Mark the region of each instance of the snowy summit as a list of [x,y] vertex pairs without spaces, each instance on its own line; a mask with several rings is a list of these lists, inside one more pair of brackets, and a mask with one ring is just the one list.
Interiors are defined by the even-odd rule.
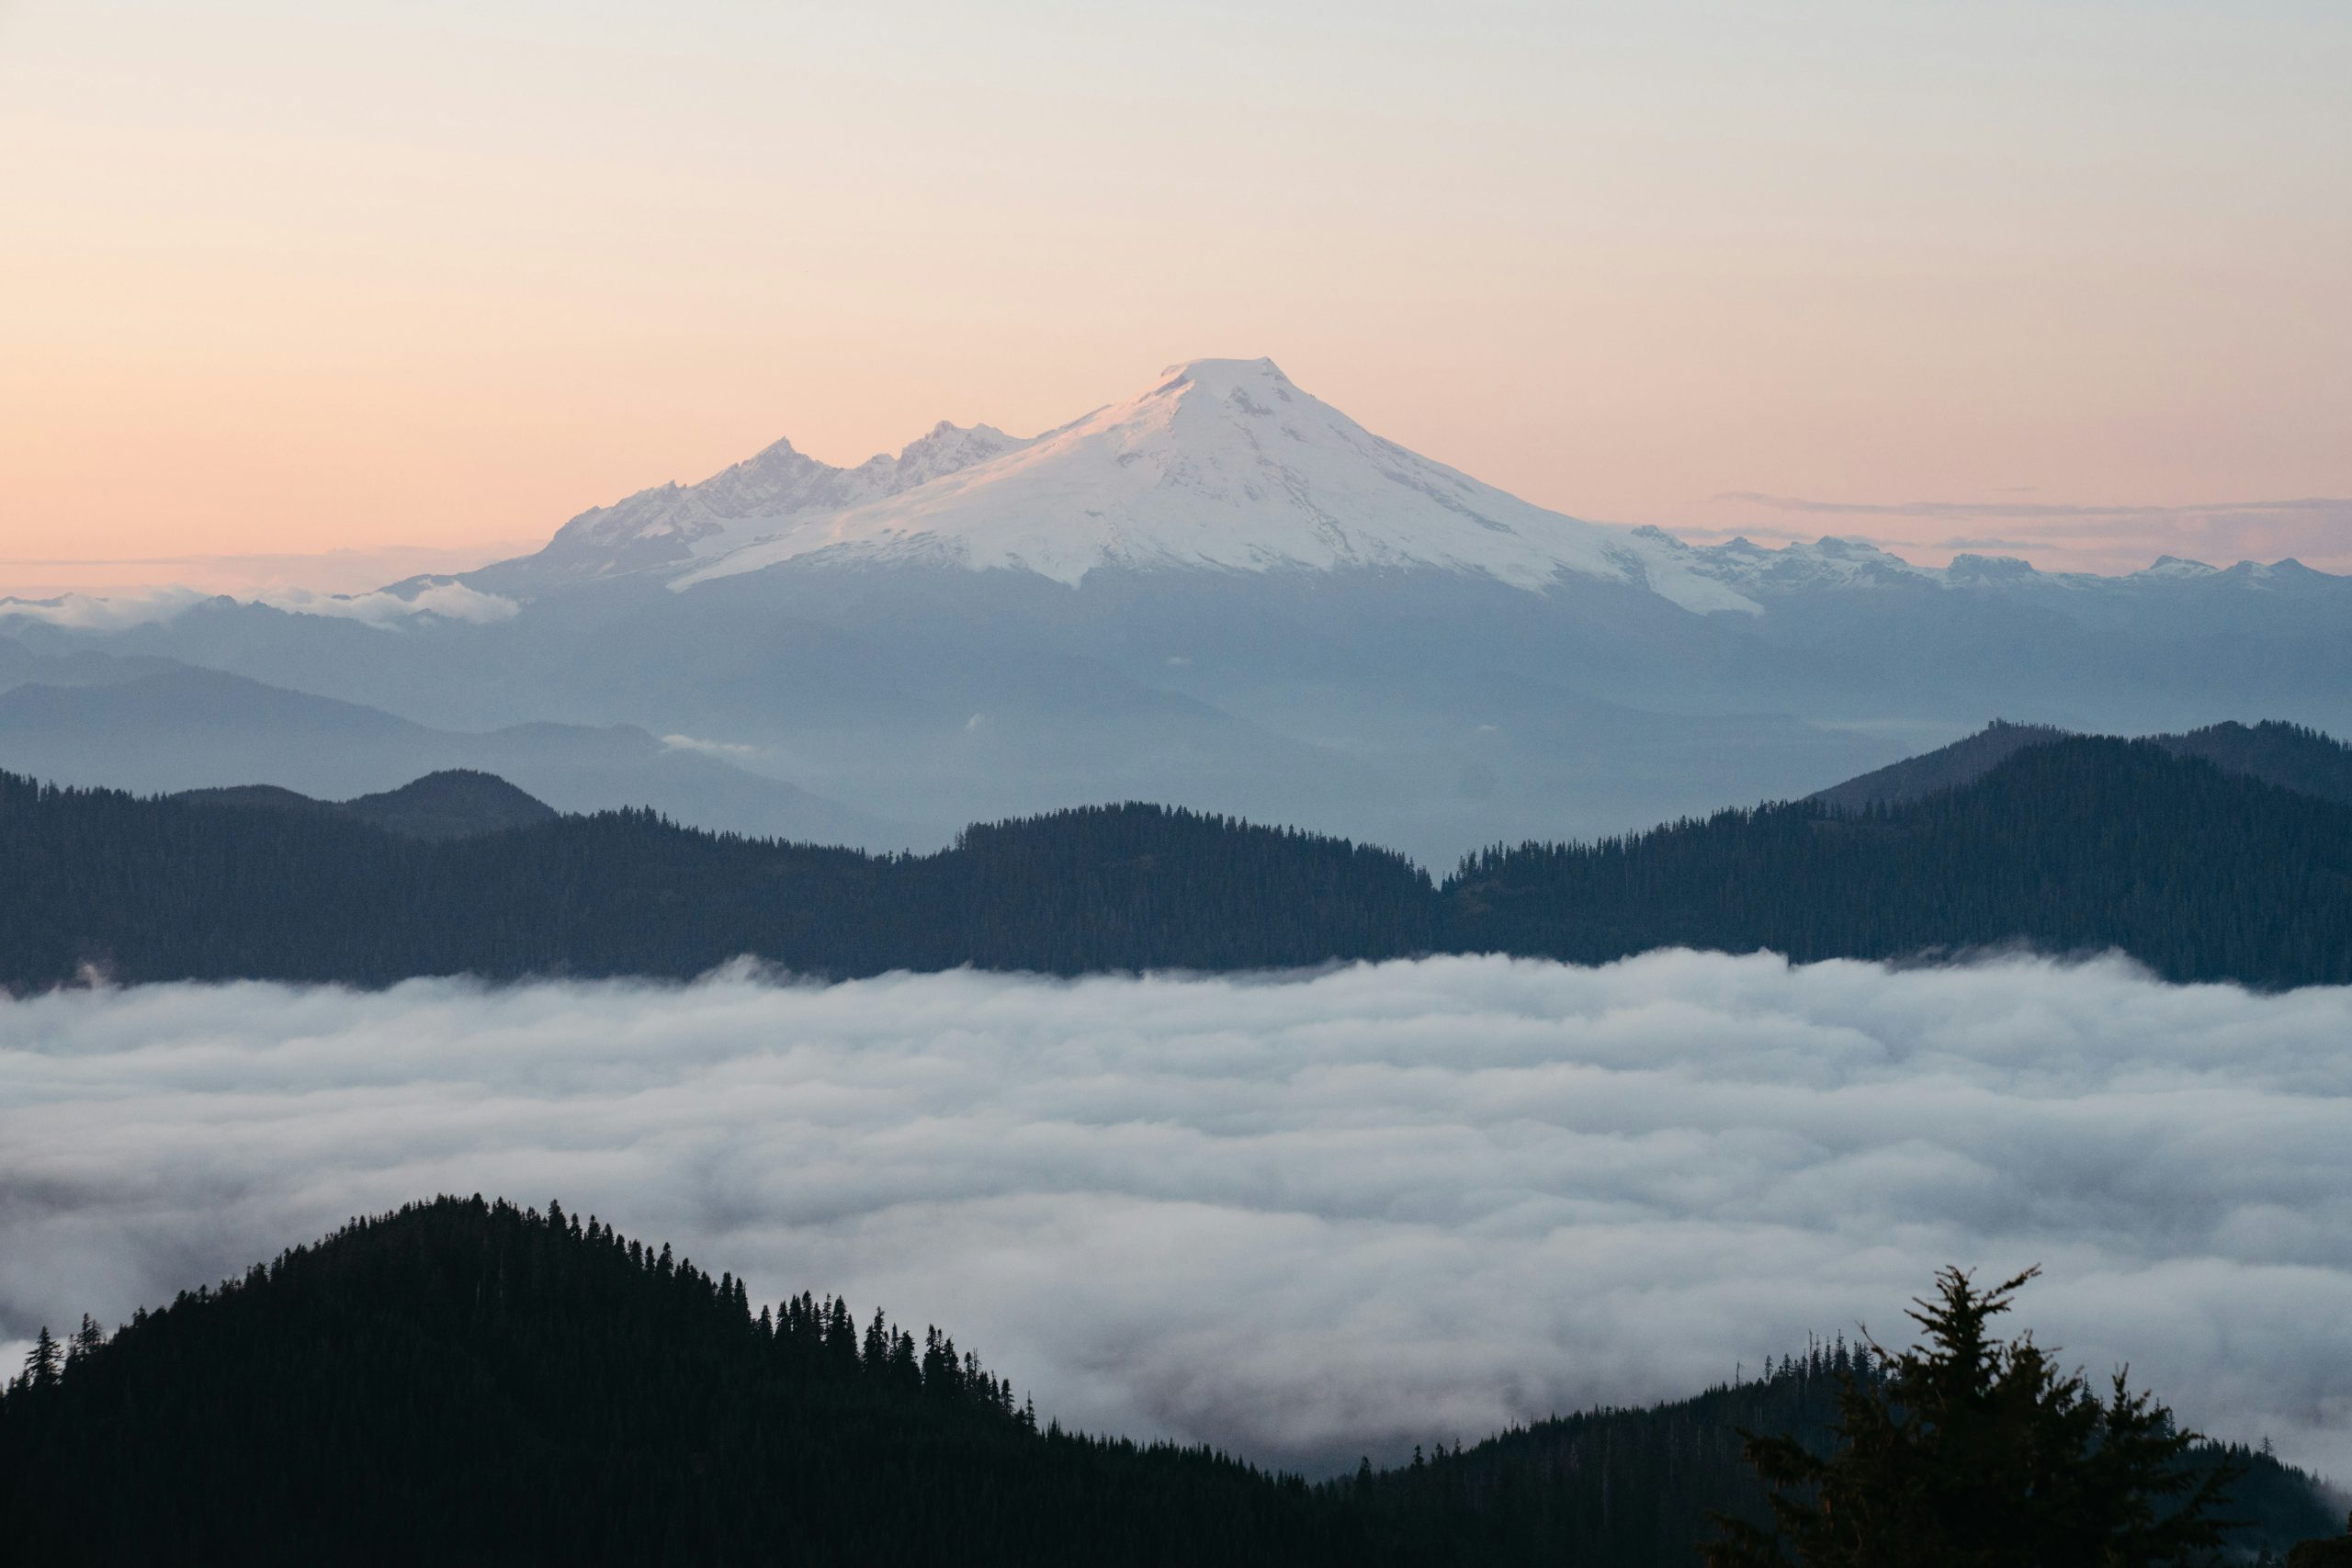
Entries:
[[698,485],[654,489],[574,519],[529,566],[568,579],[659,570],[677,588],[797,562],[897,562],[1024,570],[1073,585],[1093,570],[1180,568],[1232,571],[1410,568],[1484,574],[1517,587],[1540,591],[1566,574],[1644,584],[1690,610],[1753,610],[1750,600],[1702,569],[1672,540],[1574,519],[1530,503],[1380,437],[1294,384],[1272,360],[1201,359],[1168,367],[1146,391],[1029,440],[944,423],[900,453],[844,469],[820,463],[781,443]]

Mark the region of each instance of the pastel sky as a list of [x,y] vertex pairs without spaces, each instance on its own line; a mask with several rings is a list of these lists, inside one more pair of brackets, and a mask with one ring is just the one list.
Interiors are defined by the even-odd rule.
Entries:
[[895,448],[944,417],[1030,433],[1137,389],[1172,359],[1261,353],[1378,432],[1551,507],[1702,537],[1864,534],[1931,561],[1970,548],[2120,570],[2163,554],[2352,560],[2352,8],[2336,0],[1608,3],[1359,0],[790,4],[745,0],[0,1],[0,592],[166,580],[353,586],[535,544],[571,513],[650,483],[699,478],[781,435],[834,462]]

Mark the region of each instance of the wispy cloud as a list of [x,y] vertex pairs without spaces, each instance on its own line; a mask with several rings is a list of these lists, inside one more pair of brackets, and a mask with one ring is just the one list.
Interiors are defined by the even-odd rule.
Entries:
[[0,598],[0,626],[12,616],[81,630],[108,631],[170,620],[192,606],[215,596],[189,588],[168,588],[110,595],[67,593],[41,599]]
[[358,620],[374,626],[390,626],[422,614],[477,624],[488,624],[514,617],[520,610],[516,602],[504,596],[482,592],[457,582],[432,584],[405,596],[382,592],[354,595],[329,595],[292,590],[258,596],[260,602],[288,612]]
[[1901,502],[1838,502],[1735,491],[1712,498],[1718,502],[1743,502],[1780,510],[1827,514],[1954,518],[1996,516],[2037,519],[2092,519],[2197,517],[2222,514],[2316,514],[2335,518],[2352,517],[2352,499],[2326,498],[2232,502],[2183,505],[2098,504],[2045,502],[1917,501]]
[[110,1320],[359,1213],[441,1190],[564,1200],[780,1294],[807,1285],[953,1328],[1067,1420],[1227,1443],[1262,1458],[1325,1467],[1577,1405],[1675,1395],[1859,1318],[1884,1337],[1935,1265],[2047,1266],[2027,1321],[2096,1372],[2124,1360],[2198,1423],[2352,1475],[2352,992],[2165,987],[2120,963],[1907,970],[1664,953],[1600,970],[1474,958],[1351,968],[1301,980],[1106,978],[1064,983],[965,973],[804,988],[734,973],[689,987],[414,983],[376,995],[254,985],[61,994],[0,1005],[0,1338],[93,1309]]
[[682,734],[671,734],[662,737],[662,745],[672,750],[683,750],[730,760],[765,755],[765,749],[750,744],[702,739]]
[[1935,540],[1938,547],[1959,551],[2006,550],[2030,550],[2043,542],[2031,539],[1989,536],[1960,536]]
[[128,556],[0,556],[0,595],[49,599],[66,592],[133,597],[170,589],[243,597],[291,589],[323,594],[360,595],[413,577],[458,573],[537,548],[537,543],[494,541],[462,547],[394,545],[311,551]]

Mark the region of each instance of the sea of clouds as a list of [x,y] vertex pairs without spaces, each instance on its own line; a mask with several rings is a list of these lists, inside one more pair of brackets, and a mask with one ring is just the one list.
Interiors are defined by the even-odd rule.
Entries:
[[2352,1480],[2352,991],[2165,987],[2121,962],[1913,968],[1664,953],[1601,968],[1452,957],[1280,978],[1106,977],[1069,983],[958,972],[816,987],[731,972],[692,985],[413,983],[375,994],[253,984],[68,992],[0,1003],[0,1340],[96,1312],[107,1323],[363,1213],[443,1190],[562,1202],[749,1279],[756,1297],[836,1290],[916,1327],[937,1322],[1069,1423],[1217,1443],[1318,1471],[1578,1406],[1674,1397],[1855,1325],[1907,1343],[1903,1307],[1947,1261],[2002,1273],[2042,1264],[2019,1318],[2098,1376],[2122,1361],[2196,1425]]

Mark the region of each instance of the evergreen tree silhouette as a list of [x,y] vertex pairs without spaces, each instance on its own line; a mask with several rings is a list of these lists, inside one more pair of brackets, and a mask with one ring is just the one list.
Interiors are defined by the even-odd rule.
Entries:
[[61,1349],[45,1324],[40,1329],[32,1348],[28,1353],[24,1365],[24,1379],[34,1389],[53,1388],[60,1380]]
[[80,1363],[97,1350],[104,1342],[104,1334],[96,1321],[85,1312],[82,1316],[80,1326],[66,1348],[66,1361],[69,1366]]
[[1867,1383],[1848,1373],[1838,1393],[1838,1449],[1822,1456],[1789,1436],[1747,1438],[1746,1455],[1771,1489],[1772,1529],[1719,1516],[1720,1538],[1705,1550],[1709,1568],[1999,1568],[2075,1563],[2088,1568],[2156,1568],[2221,1546],[2225,1524],[2214,1515],[2238,1472],[2235,1465],[2194,1468],[2182,1462],[2198,1436],[2177,1428],[2169,1411],[2117,1372],[2106,1400],[2026,1335],[2004,1343],[1988,1327],[2039,1270],[2030,1269],[1986,1291],[1956,1267],[1939,1274],[1933,1298],[1916,1301],[1910,1315],[1924,1332],[1924,1345],[1883,1359],[1881,1377]]

